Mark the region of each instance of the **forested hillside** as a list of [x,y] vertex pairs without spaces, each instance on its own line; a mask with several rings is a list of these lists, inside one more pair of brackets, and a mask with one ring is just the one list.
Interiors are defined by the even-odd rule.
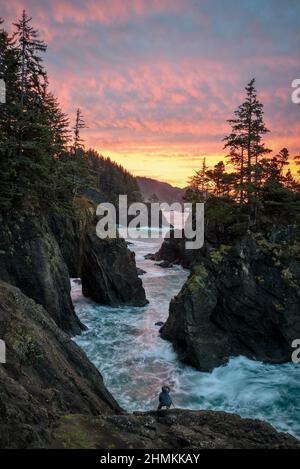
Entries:
[[142,193],[143,199],[147,201],[156,201],[165,202],[171,204],[175,202],[181,202],[184,194],[185,190],[181,188],[172,186],[171,184],[146,177],[137,177],[137,181],[139,186]]
[[43,56],[47,48],[46,44],[39,37],[38,31],[33,28],[31,19],[24,10],[21,17],[14,25],[13,33],[9,35],[4,28],[4,22],[0,18],[0,79],[4,81],[6,89],[6,102],[0,105],[0,162],[1,168],[0,205],[1,209],[21,208],[46,209],[58,207],[71,208],[77,196],[90,190],[95,199],[115,201],[118,194],[128,194],[130,200],[140,200],[140,194],[135,178],[120,166],[92,150],[85,150],[81,134],[86,126],[80,109],[76,110],[74,126],[70,125],[70,119],[61,109],[56,97],[51,94],[47,73],[43,63]]

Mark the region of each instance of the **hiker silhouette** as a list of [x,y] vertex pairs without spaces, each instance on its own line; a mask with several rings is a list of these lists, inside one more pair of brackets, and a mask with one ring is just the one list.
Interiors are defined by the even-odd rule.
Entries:
[[170,394],[170,390],[169,386],[163,386],[160,394],[159,395],[159,404],[157,410],[161,410],[164,406],[165,407],[169,410],[172,404],[175,407],[171,398]]

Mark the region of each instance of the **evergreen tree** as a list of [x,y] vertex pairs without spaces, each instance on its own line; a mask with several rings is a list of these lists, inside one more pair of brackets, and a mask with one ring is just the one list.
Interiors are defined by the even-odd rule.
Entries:
[[21,18],[15,25],[16,30],[11,39],[2,28],[2,20],[0,26],[0,53],[1,75],[4,79],[6,84],[6,103],[1,105],[0,124],[0,154],[1,168],[0,203],[3,208],[15,207],[20,205],[41,206],[57,205],[57,203],[68,204],[71,193],[61,156],[66,154],[68,139],[68,124],[67,117],[62,113],[56,100],[48,90],[47,74],[42,64],[41,53],[45,52],[47,46],[38,39],[38,33],[30,24],[31,20],[24,11]]
[[11,199],[18,194],[18,187],[16,184],[16,174],[14,157],[18,146],[18,140],[19,124],[18,120],[19,114],[18,90],[19,86],[17,78],[18,66],[18,59],[15,52],[12,47],[12,40],[3,28],[3,21],[0,17],[0,79],[4,80],[6,90],[5,103],[0,103],[0,161],[1,173],[0,196],[0,206],[6,208],[10,208],[12,204]]
[[202,168],[200,170],[196,171],[196,174],[189,179],[189,184],[191,188],[197,191],[201,194],[202,199],[204,200],[207,198],[207,194],[209,186],[209,179],[207,176],[207,171],[206,158],[203,158],[202,164]]
[[283,148],[275,157],[278,162],[279,177],[281,177],[283,175],[283,171],[285,167],[289,165],[289,159],[290,157],[289,152],[287,148]]
[[[16,79],[19,84],[19,113],[18,118],[19,130],[17,134],[19,139],[18,151],[15,156],[18,178],[18,184],[22,190],[22,197],[31,195],[32,203],[37,203],[43,197],[46,203],[49,203],[52,197],[51,192],[52,163],[49,152],[51,145],[51,133],[44,98],[44,91],[47,84],[47,75],[42,63],[42,58],[40,54],[46,52],[46,46],[44,42],[38,39],[38,31],[31,26],[31,19],[24,10],[21,18],[15,25],[15,31],[13,35],[13,48],[18,58],[18,71]],[[50,189],[47,191],[43,190],[46,185]]]
[[206,173],[206,177],[212,182],[213,188],[213,193],[218,197],[223,197],[226,190],[225,176],[226,172],[225,165],[223,161],[222,161],[215,165],[213,170],[208,170]]
[[42,64],[42,59],[40,53],[44,53],[47,47],[44,42],[39,39],[38,31],[34,29],[31,25],[32,18],[28,16],[25,10],[23,10],[21,19],[16,23],[14,25],[16,29],[13,38],[16,44],[16,49],[18,53],[21,66],[20,68],[21,78],[21,107],[23,110],[26,98],[30,99],[32,93],[42,94],[43,86],[47,80],[47,76],[44,68]]
[[83,139],[81,137],[81,130],[85,128],[86,128],[86,126],[81,110],[78,108],[76,112],[76,117],[75,124],[73,128],[74,135],[73,150],[74,155],[77,156],[84,147],[83,143]]
[[63,113],[59,105],[57,98],[54,97],[52,93],[47,91],[47,87],[45,87],[44,94],[43,98],[48,125],[50,129],[51,139],[51,153],[53,157],[58,158],[66,155],[68,146],[70,140],[69,119],[67,115]]
[[[258,101],[255,86],[255,79],[252,79],[246,87],[246,99],[238,108],[235,112],[235,118],[228,121],[232,128],[231,134],[225,138],[226,142],[226,147],[229,147],[231,160],[238,168],[240,175],[240,199],[243,203],[245,193],[252,212],[255,212],[257,207],[257,197],[259,174],[259,160],[266,154],[271,151],[262,144],[262,136],[270,131],[265,126],[263,115],[263,105]],[[244,182],[245,177],[246,185]]]

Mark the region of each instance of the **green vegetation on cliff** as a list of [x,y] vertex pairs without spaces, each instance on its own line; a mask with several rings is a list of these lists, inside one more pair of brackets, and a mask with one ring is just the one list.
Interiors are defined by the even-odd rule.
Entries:
[[47,48],[44,42],[39,39],[38,31],[32,27],[32,20],[24,10],[19,21],[15,25],[11,36],[3,28],[3,21],[0,17],[0,79],[4,80],[6,88],[6,103],[0,103],[0,164],[1,168],[0,183],[0,209],[22,208],[35,209],[71,208],[74,198],[87,190],[91,199],[97,202],[105,200],[114,202],[119,194],[128,194],[130,201],[140,200],[141,195],[135,178],[120,166],[92,150],[85,151],[80,132],[86,127],[80,109],[76,111],[74,128],[70,129],[69,117],[62,112],[57,100],[50,91],[47,74],[42,57]]

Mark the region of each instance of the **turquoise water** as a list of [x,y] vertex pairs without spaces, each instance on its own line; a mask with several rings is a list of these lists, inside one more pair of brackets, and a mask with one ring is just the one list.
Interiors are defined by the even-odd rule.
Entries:
[[220,410],[237,413],[244,417],[257,418],[267,421],[279,430],[288,432],[300,438],[300,365],[289,364],[281,365],[267,365],[241,357],[231,359],[227,365],[216,369],[211,373],[203,373],[179,362],[171,344],[161,339],[155,321],[165,321],[168,315],[169,300],[179,291],[187,276],[187,272],[178,267],[163,269],[144,259],[144,254],[157,251],[161,240],[135,240],[132,248],[136,253],[137,265],[147,272],[142,278],[149,304],[142,308],[127,307],[113,308],[100,306],[82,297],[80,286],[73,283],[73,299],[77,313],[84,324],[88,325],[88,330],[75,339],[102,374],[107,387],[122,406],[129,411],[138,410],[149,410],[157,407],[157,396],[163,383],[169,383],[172,389],[172,396],[176,406],[184,408]]

